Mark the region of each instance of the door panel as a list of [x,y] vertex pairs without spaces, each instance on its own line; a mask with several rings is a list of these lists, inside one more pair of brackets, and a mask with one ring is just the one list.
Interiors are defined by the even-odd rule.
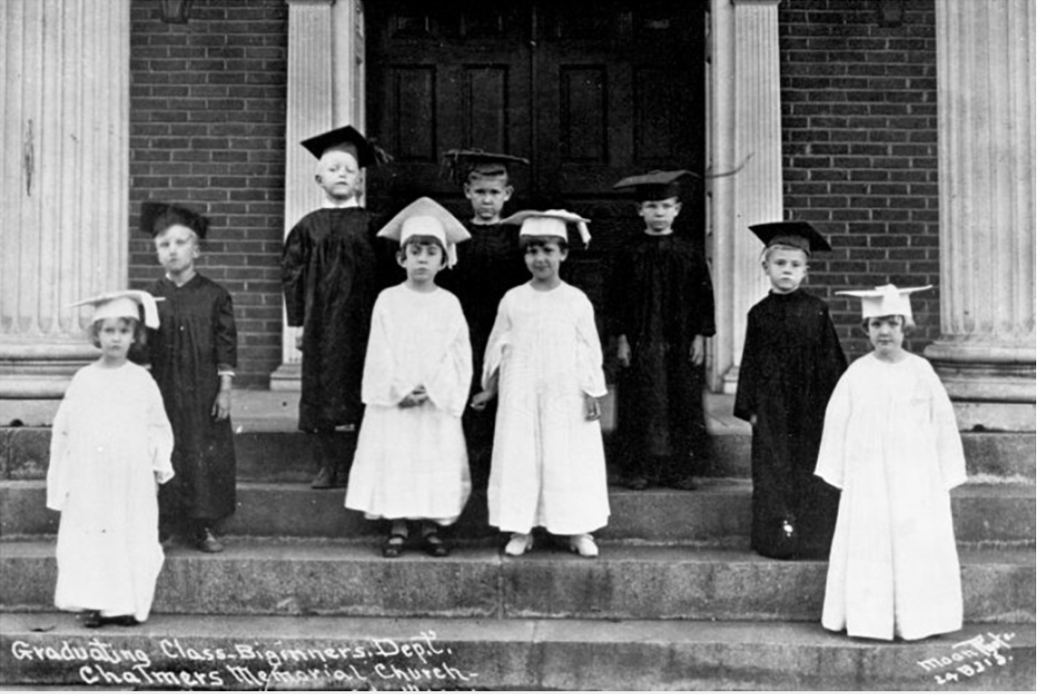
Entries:
[[[531,167],[512,167],[515,195],[506,212],[527,208],[564,207],[592,218],[593,244],[587,252],[576,249],[565,266],[569,280],[585,289],[600,309],[604,259],[626,236],[642,231],[633,203],[611,188],[622,177],[654,169],[703,169],[703,1],[620,0],[613,2],[512,2],[508,8],[492,8],[486,3],[453,3],[452,8],[405,0],[373,0],[366,5],[369,76],[369,132],[396,157],[394,165],[368,173],[369,207],[392,214],[419,195],[433,196],[462,218],[470,214],[460,189],[441,175],[441,157],[448,149],[472,147],[530,158]],[[676,229],[702,241],[703,215],[702,189],[695,184],[686,196]]]

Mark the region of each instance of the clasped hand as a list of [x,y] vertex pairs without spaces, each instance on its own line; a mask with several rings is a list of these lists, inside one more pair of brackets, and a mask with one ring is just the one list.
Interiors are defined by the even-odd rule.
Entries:
[[413,391],[403,398],[399,404],[400,407],[406,408],[419,406],[426,402],[429,398],[425,388],[423,385],[418,385]]

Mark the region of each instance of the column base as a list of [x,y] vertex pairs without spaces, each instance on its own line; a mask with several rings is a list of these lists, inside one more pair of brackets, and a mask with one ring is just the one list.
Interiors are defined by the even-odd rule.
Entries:
[[270,381],[270,390],[275,391],[301,391],[301,374],[302,372],[300,363],[293,363],[287,362],[282,364],[271,374]]
[[924,356],[929,359],[953,402],[961,431],[1036,431],[1036,389],[1035,344],[988,344],[940,340],[924,348]]

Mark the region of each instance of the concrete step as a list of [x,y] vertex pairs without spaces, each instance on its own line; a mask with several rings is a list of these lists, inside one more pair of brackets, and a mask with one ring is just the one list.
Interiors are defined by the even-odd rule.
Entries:
[[[316,472],[307,436],[295,430],[295,422],[251,420],[235,424],[238,477],[241,481],[306,483],[310,481]],[[1008,478],[1025,481],[1036,481],[1036,433],[961,432],[970,476],[987,479]],[[0,480],[45,479],[51,429],[43,427],[0,427]],[[705,473],[712,477],[750,477],[751,440],[749,426],[731,419],[726,426],[715,426],[710,437],[710,467]],[[605,439],[609,452],[613,436],[607,432]]]
[[959,632],[916,642],[890,643],[848,638],[825,631],[817,623],[753,622],[629,621],[618,623],[582,620],[383,619],[331,617],[186,617],[155,615],[144,626],[85,630],[70,614],[0,614],[0,684],[6,688],[60,686],[183,689],[317,689],[646,690],[1035,690],[1036,650],[1034,626],[1019,624],[969,625]]
[[[433,559],[415,549],[392,561],[378,554],[378,543],[230,538],[224,553],[210,556],[185,546],[171,546],[158,585],[154,608],[157,613],[183,614],[324,615],[397,617],[424,616],[503,618],[688,619],[787,621],[812,621],[820,618],[827,566],[825,561],[786,562],[765,559],[747,551],[602,543],[600,559],[584,559],[543,542],[523,558],[504,558],[496,545],[477,544],[458,548],[449,558]],[[1034,549],[966,551],[960,552],[966,621],[975,622],[1035,622],[1036,567]],[[52,541],[0,541],[0,610],[46,610],[52,604],[56,573]]]
[[[636,539],[657,543],[707,543],[721,546],[744,547],[749,543],[751,516],[751,484],[749,480],[705,478],[700,489],[692,492],[656,488],[640,492],[612,486],[610,493],[611,523],[597,535],[610,539]],[[222,531],[235,535],[349,538],[370,537],[384,532],[382,525],[365,521],[362,514],[343,509],[344,490],[311,490],[307,484],[242,483],[238,485],[238,511],[226,522]],[[954,490],[952,497],[956,536],[962,544],[1036,544],[1036,490],[1034,484],[968,484]],[[55,534],[60,515],[45,508],[45,483],[37,481],[0,482],[0,537]],[[462,539],[496,536],[496,531],[488,526],[485,495],[475,492],[454,531]]]

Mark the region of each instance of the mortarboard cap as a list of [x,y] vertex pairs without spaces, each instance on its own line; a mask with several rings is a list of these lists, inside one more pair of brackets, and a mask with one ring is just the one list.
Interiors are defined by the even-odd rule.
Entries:
[[201,239],[205,239],[209,225],[208,218],[190,209],[177,204],[152,201],[146,201],[141,203],[140,219],[139,223],[141,231],[152,236],[157,235],[173,224],[178,224],[188,227]]
[[379,237],[396,240],[403,246],[409,237],[417,235],[427,235],[436,237],[441,241],[447,252],[447,264],[449,268],[455,265],[457,259],[455,244],[471,239],[466,227],[446,209],[428,197],[421,197],[404,208],[377,233]]
[[922,287],[898,288],[893,285],[889,284],[870,290],[840,291],[835,294],[854,296],[859,297],[862,301],[862,319],[880,316],[899,315],[912,319],[912,312],[909,294],[916,292],[930,289],[932,285]]
[[460,185],[466,182],[472,173],[478,173],[485,176],[496,176],[508,173],[508,165],[517,164],[529,165],[529,160],[521,157],[498,153],[492,153],[477,149],[452,149],[443,154],[443,169],[452,180]]
[[645,174],[627,177],[613,185],[615,189],[631,189],[634,193],[634,197],[639,201],[654,201],[674,197],[679,197],[682,191],[681,183],[683,178],[690,176],[698,176],[693,171],[684,170],[662,171],[656,170]]
[[144,309],[144,324],[149,328],[156,329],[160,326],[156,302],[163,299],[157,299],[147,292],[138,290],[123,290],[105,293],[82,301],[71,304],[70,307],[93,305],[95,309],[92,322],[108,318],[114,318],[127,317],[141,320],[140,308]]
[[340,148],[353,154],[360,168],[388,163],[393,158],[352,126],[348,125],[325,132],[302,141],[301,144],[316,158],[320,160],[324,153],[331,149]]
[[785,221],[753,225],[748,228],[768,247],[776,245],[786,245],[801,249],[807,253],[819,251],[832,251],[831,247],[827,240],[806,221]]
[[567,222],[576,224],[580,236],[585,246],[589,245],[591,237],[587,224],[591,221],[567,210],[554,210],[541,211],[529,210],[518,212],[502,220],[502,224],[521,224],[519,235],[548,236],[558,236],[567,241],[567,233],[566,226]]

